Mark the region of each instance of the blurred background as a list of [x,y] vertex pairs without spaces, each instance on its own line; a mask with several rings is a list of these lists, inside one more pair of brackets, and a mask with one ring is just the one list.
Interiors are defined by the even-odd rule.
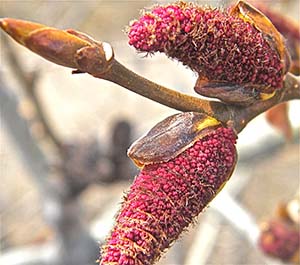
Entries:
[[[160,121],[176,111],[144,98],[109,82],[93,78],[86,74],[71,75],[71,70],[48,62],[17,44],[1,32],[0,100],[1,116],[0,145],[0,264],[11,265],[36,265],[40,264],[63,265],[84,265],[95,264],[99,246],[104,240],[113,224],[113,217],[119,208],[121,199],[138,171],[127,157],[125,152],[131,143]],[[260,224],[274,216],[279,204],[284,204],[293,199],[299,188],[300,162],[299,139],[299,121],[300,105],[298,101],[289,103],[288,115],[292,128],[292,135],[288,142],[282,132],[269,124],[264,115],[256,117],[239,136],[239,164],[228,185],[198,219],[197,223],[191,227],[161,260],[159,264],[184,264],[188,265],[211,264],[282,264],[279,260],[265,256],[257,246]],[[146,57],[128,46],[125,31],[129,21],[139,16],[142,8],[171,1],[2,1],[0,3],[0,16],[24,19],[63,29],[72,28],[88,34],[98,40],[109,42],[113,46],[116,58],[133,71],[153,81],[192,95],[197,76],[177,62],[171,61],[161,54]],[[299,24],[299,0],[294,0],[260,1],[288,16]],[[197,1],[198,3],[216,6],[226,6],[228,1]]]

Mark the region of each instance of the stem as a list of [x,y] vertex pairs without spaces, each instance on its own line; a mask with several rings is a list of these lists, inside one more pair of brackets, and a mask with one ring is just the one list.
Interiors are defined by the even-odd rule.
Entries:
[[276,105],[283,102],[294,99],[300,99],[300,83],[299,78],[290,73],[287,74],[285,79],[284,86],[275,96],[268,100],[258,102],[249,106],[244,107],[233,105],[228,105],[224,103],[215,101],[211,101],[191,96],[172,90],[157,84],[142,77],[133,72],[114,59],[109,69],[104,74],[94,75],[95,77],[107,80],[115,83],[129,90],[166,106],[182,111],[193,111],[207,114],[207,115],[212,116],[224,123],[229,124],[235,129],[237,133],[241,132],[248,123],[255,117]]
[[285,79],[284,86],[281,90],[277,92],[275,96],[270,99],[265,101],[261,101],[257,103],[244,108],[238,108],[230,105],[230,107],[235,115],[233,119],[234,123],[234,127],[238,133],[242,131],[245,126],[254,118],[260,114],[271,108],[276,105],[283,102],[296,99],[300,99],[300,78],[288,72]]
[[145,77],[140,76],[128,69],[123,65],[116,60],[115,59],[112,63],[111,67],[106,73],[96,76],[95,77],[107,80],[115,83],[129,90],[147,98],[169,107],[176,109],[180,111],[192,111],[204,113],[208,115],[213,116],[222,121],[226,123],[231,117],[230,107],[223,103],[215,101],[210,101],[185,94],[181,93],[157,84],[144,78]]

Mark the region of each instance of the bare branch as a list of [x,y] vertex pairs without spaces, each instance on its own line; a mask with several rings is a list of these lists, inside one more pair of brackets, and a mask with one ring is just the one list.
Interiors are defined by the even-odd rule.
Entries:
[[0,112],[1,120],[6,127],[10,136],[11,136],[14,142],[19,149],[19,153],[29,171],[34,178],[40,189],[43,194],[47,193],[49,188],[48,186],[47,179],[49,172],[49,167],[48,163],[44,154],[40,148],[34,140],[26,122],[19,114],[17,110],[18,108],[18,102],[16,97],[5,84],[2,77],[0,75]]

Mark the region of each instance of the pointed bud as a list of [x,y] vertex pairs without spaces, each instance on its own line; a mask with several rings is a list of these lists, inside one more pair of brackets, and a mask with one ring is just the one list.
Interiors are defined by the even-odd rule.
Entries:
[[129,153],[136,163],[143,168],[134,181],[129,191],[126,195],[121,209],[116,219],[116,223],[106,243],[102,248],[102,258],[99,264],[117,264],[121,265],[130,264],[150,265],[157,261],[164,252],[180,235],[191,224],[195,218],[219,192],[230,177],[234,169],[237,157],[235,146],[236,136],[232,129],[223,127],[219,122],[214,119],[198,113],[182,113],[170,117],[155,126],[149,133],[134,144]]
[[[26,21],[8,18],[0,19],[0,27],[18,42],[37,54],[48,60],[57,64],[76,69],[82,72],[87,72],[94,75],[104,72],[110,67],[110,63],[113,57],[112,49],[109,44],[105,43],[97,42],[90,37],[82,33],[72,30],[65,31],[54,28],[48,27],[44,25]],[[108,44],[110,49],[107,48]]]

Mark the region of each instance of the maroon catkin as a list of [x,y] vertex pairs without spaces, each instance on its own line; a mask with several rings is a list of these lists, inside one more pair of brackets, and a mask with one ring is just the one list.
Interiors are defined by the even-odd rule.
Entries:
[[160,257],[164,250],[170,246],[215,196],[231,175],[235,165],[237,157],[235,146],[236,136],[233,130],[229,128],[220,127],[194,143],[194,145],[169,161],[145,166],[136,178],[125,198],[113,229],[106,243],[102,248],[102,258],[99,264],[117,264],[121,265],[152,264]]
[[238,17],[231,15],[229,10],[222,10],[198,6],[194,4],[181,2],[177,2],[166,6],[157,6],[150,11],[145,13],[139,20],[132,22],[128,32],[129,43],[139,51],[150,53],[159,52],[163,52],[168,56],[176,59],[197,72],[200,78],[210,81],[216,81],[227,82],[237,84],[251,84],[255,86],[261,86],[265,92],[271,92],[283,86],[283,63],[278,53],[268,43],[263,34],[252,25]]

